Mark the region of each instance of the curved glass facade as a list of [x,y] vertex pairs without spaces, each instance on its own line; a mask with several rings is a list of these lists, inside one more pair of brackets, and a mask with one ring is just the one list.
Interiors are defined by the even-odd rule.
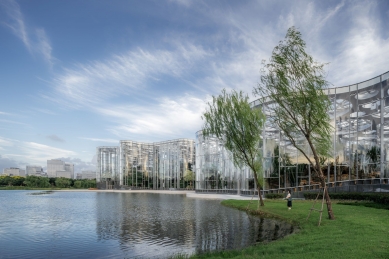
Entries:
[[[330,186],[337,187],[348,187],[360,184],[375,184],[388,183],[389,171],[389,72],[357,84],[327,89],[332,104],[329,113],[334,132],[332,136],[333,148],[331,157],[322,160],[325,175]],[[306,159],[302,156],[270,121],[266,121],[263,132],[264,182],[264,189],[268,191],[273,190],[281,190],[287,188],[294,188],[298,190],[314,189],[319,187],[318,179],[313,175]],[[249,170],[239,170],[234,167],[228,153],[218,141],[212,138],[204,139],[200,131],[197,135],[196,173],[197,189],[222,189],[226,186],[232,189],[238,189],[237,181],[242,181],[238,188],[244,191],[251,190],[255,187]],[[299,143],[309,152],[308,147],[302,137]],[[273,104],[267,103],[261,107],[266,115],[268,106]],[[257,100],[251,103],[251,107],[259,106],[261,102]],[[227,184],[219,184],[220,180],[226,179]]]

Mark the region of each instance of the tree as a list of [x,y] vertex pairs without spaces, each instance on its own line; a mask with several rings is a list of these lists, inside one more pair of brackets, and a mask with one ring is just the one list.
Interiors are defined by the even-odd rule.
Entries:
[[194,172],[188,169],[187,171],[186,169],[186,171],[183,178],[185,179],[183,180],[190,183],[190,187],[188,188],[192,189],[193,187],[192,188],[192,183],[195,179],[195,175]]
[[49,182],[49,179],[45,177],[40,177],[32,175],[30,175],[26,177],[24,183],[27,187],[43,188],[47,188],[51,186]]
[[[324,90],[329,84],[325,79],[323,66],[326,64],[317,63],[305,50],[306,45],[301,37],[301,33],[293,27],[288,29],[284,42],[283,40],[274,48],[271,58],[268,63],[264,62],[260,83],[254,90],[255,94],[265,97],[261,99],[263,107],[267,110],[266,114],[271,122],[277,125],[281,132],[291,143],[308,161],[319,178],[322,186],[325,192],[325,196],[329,218],[334,219],[331,202],[327,189],[325,178],[320,165],[320,156],[329,157],[331,148],[331,137],[332,129],[328,112],[331,104],[328,95],[325,94]],[[300,136],[304,138],[310,148],[306,149],[299,141]],[[308,154],[307,149],[313,156],[313,158]]]
[[60,178],[56,178],[55,183],[56,187],[59,188],[66,188],[70,187],[71,182],[70,179],[62,177],[58,177]]
[[214,97],[212,103],[208,103],[208,107],[201,118],[206,121],[202,130],[204,137],[212,136],[217,138],[223,143],[225,148],[231,153],[234,165],[242,169],[243,165],[249,167],[254,175],[258,191],[258,195],[261,206],[264,206],[261,191],[263,179],[262,172],[261,138],[261,133],[265,118],[261,109],[251,109],[248,100],[248,96],[244,95],[242,91],[238,92],[234,91],[229,95],[224,88],[221,95]]
[[74,181],[73,187],[79,189],[82,187],[82,181],[80,180],[76,180],[78,181]]

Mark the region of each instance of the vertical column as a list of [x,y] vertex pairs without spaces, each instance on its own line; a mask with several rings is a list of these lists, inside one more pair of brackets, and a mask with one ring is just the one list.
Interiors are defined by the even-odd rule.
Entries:
[[383,176],[384,178],[384,172],[385,168],[384,161],[385,160],[384,153],[384,142],[385,144],[384,137],[384,124],[385,106],[385,102],[383,85],[382,80],[382,75],[380,75],[380,95],[381,93],[380,102],[380,108],[381,106],[380,113],[380,159],[380,173],[381,183]]

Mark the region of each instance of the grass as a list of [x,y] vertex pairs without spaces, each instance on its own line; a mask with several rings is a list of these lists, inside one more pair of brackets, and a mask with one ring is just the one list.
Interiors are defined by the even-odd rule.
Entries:
[[[300,231],[284,238],[267,244],[261,244],[240,250],[230,250],[194,255],[189,258],[299,258],[384,258],[389,258],[389,210],[368,207],[363,204],[351,204],[359,206],[351,206],[333,201],[333,209],[336,220],[329,220],[326,210],[326,206],[322,216],[321,226],[317,226],[319,218],[319,212],[313,211],[308,221],[306,219],[313,202],[313,201],[294,200],[292,210],[288,210],[285,201],[275,200],[265,200],[265,207],[259,209],[262,214],[287,221],[299,226]],[[249,201],[237,200],[227,200],[222,202],[223,205],[244,210]],[[253,202],[250,207],[251,212],[255,212],[257,204]],[[179,255],[174,258],[188,258],[183,255]],[[318,208],[322,205],[319,203],[314,207]]]

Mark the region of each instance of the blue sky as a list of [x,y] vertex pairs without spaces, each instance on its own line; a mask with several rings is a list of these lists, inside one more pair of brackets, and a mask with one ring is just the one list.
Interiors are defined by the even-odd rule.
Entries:
[[83,0],[52,1],[48,0],[23,1],[1,0],[0,5],[0,87],[1,91],[0,114],[0,170],[11,166],[40,165],[45,167],[48,159],[60,158],[75,163],[75,172],[94,168],[95,147],[117,145],[123,139],[152,142],[180,138],[195,138],[195,132],[202,127],[201,115],[212,95],[218,95],[223,88],[242,90],[251,96],[252,89],[259,81],[261,61],[269,58],[273,49],[284,37],[288,28],[294,25],[300,30],[307,45],[308,52],[318,61],[327,63],[327,79],[335,86],[347,85],[366,80],[389,70],[389,1],[215,1],[157,0],[153,1]]

